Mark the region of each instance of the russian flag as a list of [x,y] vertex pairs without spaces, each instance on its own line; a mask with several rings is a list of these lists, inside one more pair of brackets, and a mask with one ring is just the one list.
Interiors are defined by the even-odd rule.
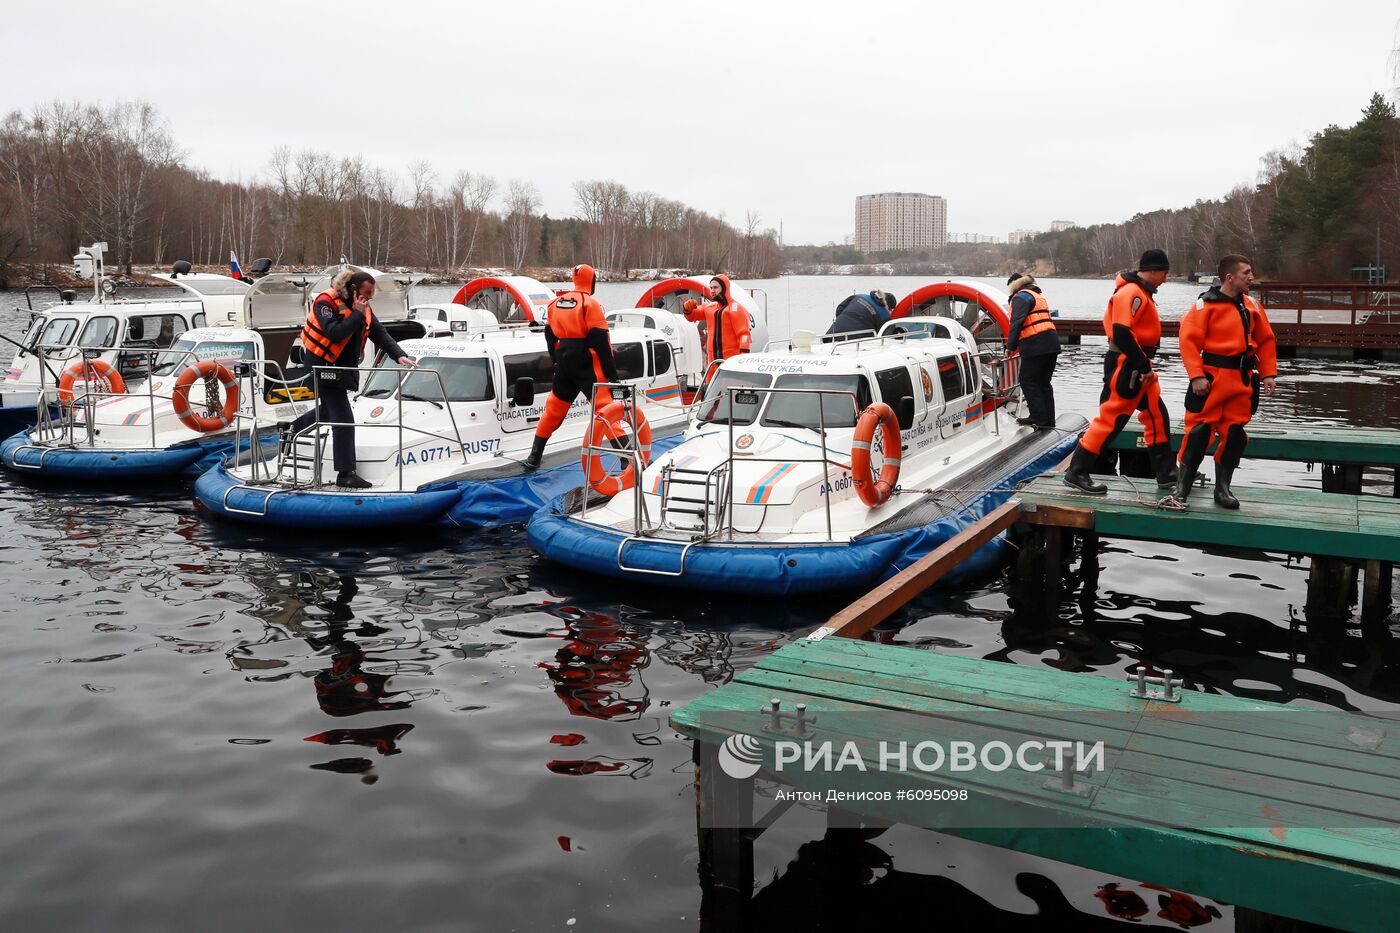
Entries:
[[230,266],[232,278],[241,280],[242,276],[238,259],[235,252],[231,249],[230,254]]

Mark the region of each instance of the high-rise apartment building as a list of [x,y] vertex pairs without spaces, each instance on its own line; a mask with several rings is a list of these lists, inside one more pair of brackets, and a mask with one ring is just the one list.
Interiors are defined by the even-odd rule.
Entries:
[[855,248],[865,254],[889,250],[906,250],[940,248],[947,244],[947,202],[943,197],[918,193],[890,192],[858,196],[855,208]]

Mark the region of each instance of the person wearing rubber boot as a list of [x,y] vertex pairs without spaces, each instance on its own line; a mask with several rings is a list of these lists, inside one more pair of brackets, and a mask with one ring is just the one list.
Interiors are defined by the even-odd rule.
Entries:
[[706,329],[705,342],[707,369],[716,360],[722,360],[751,350],[751,324],[747,310],[731,297],[730,279],[725,274],[718,274],[710,280],[708,289],[710,301],[701,304],[690,298],[683,304],[686,320],[703,323]]
[[1261,398],[1274,395],[1277,364],[1275,336],[1263,308],[1248,293],[1255,279],[1250,259],[1234,253],[1221,258],[1218,268],[1220,284],[1204,292],[1183,318],[1180,327],[1181,356],[1191,382],[1186,395],[1185,433],[1180,455],[1179,478],[1172,497],[1176,508],[1185,507],[1200,464],[1212,441],[1218,439],[1214,501],[1226,509],[1239,509],[1239,502],[1230,489],[1233,476],[1247,444],[1246,427]]
[[1159,487],[1173,488],[1178,478],[1171,442],[1169,414],[1161,398],[1160,386],[1152,361],[1160,344],[1161,326],[1154,295],[1166,278],[1170,267],[1166,252],[1160,249],[1149,249],[1142,254],[1136,269],[1119,272],[1102,323],[1110,344],[1104,360],[1104,381],[1099,412],[1079,440],[1070,467],[1063,478],[1066,484],[1092,494],[1106,494],[1107,486],[1092,479],[1090,469],[1135,411],[1144,428],[1144,440]]
[[1052,381],[1060,346],[1049,306],[1033,276],[1028,273],[1019,273],[1008,278],[1008,289],[1010,293],[1010,322],[1006,346],[1008,353],[1019,351],[1021,357],[1019,381],[1027,404],[1027,417],[1021,422],[1039,427],[1055,427],[1055,405]]
[[[538,468],[548,439],[562,423],[578,395],[593,393],[596,381],[617,382],[618,377],[603,307],[593,296],[597,276],[592,266],[581,264],[574,267],[572,274],[572,290],[560,293],[548,307],[544,332],[548,349],[554,364],[551,392],[536,430],[531,452],[523,464],[528,471]],[[594,403],[600,409],[613,398],[609,390],[599,389]]]
[[370,304],[376,289],[374,276],[362,271],[341,270],[332,280],[330,289],[318,295],[308,313],[300,338],[307,361],[316,369],[317,406],[299,417],[286,428],[290,436],[320,421],[323,414],[332,424],[334,466],[337,472],[336,486],[351,489],[368,488],[371,484],[358,475],[352,408],[348,396],[359,387],[358,367],[362,361],[366,344],[370,341],[402,366],[412,368],[416,366],[374,315]]

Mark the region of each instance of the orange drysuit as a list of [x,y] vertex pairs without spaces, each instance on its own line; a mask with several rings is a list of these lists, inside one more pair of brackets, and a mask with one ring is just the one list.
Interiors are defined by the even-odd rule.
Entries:
[[1114,293],[1109,302],[1103,320],[1104,331],[1111,344],[1104,361],[1105,378],[1099,411],[1079,443],[1096,455],[1119,433],[1135,410],[1144,427],[1144,444],[1150,449],[1170,442],[1170,423],[1157,380],[1147,378],[1153,371],[1151,360],[1160,345],[1161,325],[1154,297],[1156,289],[1130,270],[1117,275]]
[[[565,418],[578,394],[592,392],[596,381],[618,382],[607,324],[602,307],[592,296],[596,276],[591,266],[579,265],[573,269],[573,289],[557,296],[547,309],[545,335],[548,348],[555,365],[551,392],[536,430],[537,440],[548,439]],[[594,403],[600,409],[613,398],[609,390],[598,388]]]
[[1184,433],[1189,437],[1198,426],[1205,432],[1202,449],[1207,449],[1211,440],[1218,437],[1221,442],[1214,455],[1217,463],[1228,457],[1236,463],[1248,439],[1243,429],[1258,406],[1260,380],[1277,375],[1276,339],[1265,312],[1257,302],[1245,294],[1234,300],[1214,287],[1202,295],[1182,319],[1180,330],[1181,359],[1191,380],[1204,377],[1211,381],[1209,393],[1202,397],[1187,389]]
[[706,329],[705,346],[708,365],[717,359],[723,360],[751,350],[751,326],[747,310],[732,299],[730,282],[727,276],[720,274],[713,278],[721,283],[722,291],[719,300],[699,303],[692,299],[686,301],[684,305],[687,321],[704,322]]

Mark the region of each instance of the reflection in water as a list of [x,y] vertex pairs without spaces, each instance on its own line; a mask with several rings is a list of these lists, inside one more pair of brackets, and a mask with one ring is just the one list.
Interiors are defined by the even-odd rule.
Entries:
[[[179,890],[197,927],[378,924],[392,928],[460,927],[465,908],[480,929],[545,928],[694,930],[698,917],[691,750],[667,725],[667,715],[828,618],[837,599],[765,604],[611,584],[542,564],[517,528],[468,536],[423,529],[353,538],[263,533],[210,521],[192,506],[189,487],[111,495],[6,477],[0,480],[0,585],[0,676],[10,689],[0,735],[7,761],[0,773],[0,864],[14,866],[15,882],[0,892],[0,927],[145,929]],[[1339,709],[1400,708],[1395,624],[1322,623],[1302,609],[1307,565],[1266,557],[1104,541],[1091,597],[1076,567],[1053,606],[998,579],[924,595],[879,632],[879,638],[934,650],[1118,678],[1136,663],[1178,671],[1198,690]],[[854,915],[860,928],[912,916],[1008,929],[1192,922],[1212,910],[1125,880],[995,853],[977,858],[922,834],[853,846],[828,839],[782,847],[757,898],[774,928],[820,928]],[[1320,379],[1332,366],[1288,360],[1275,415],[1386,426],[1400,411],[1400,368],[1342,368],[1343,381]],[[1102,350],[1085,346],[1062,353],[1056,395],[1065,411],[1093,410]],[[1303,466],[1245,462],[1240,481],[1317,487]],[[1186,383],[1168,366],[1163,388],[1175,413]],[[74,876],[94,898],[72,897]],[[363,858],[365,838],[375,839],[374,860]]]

